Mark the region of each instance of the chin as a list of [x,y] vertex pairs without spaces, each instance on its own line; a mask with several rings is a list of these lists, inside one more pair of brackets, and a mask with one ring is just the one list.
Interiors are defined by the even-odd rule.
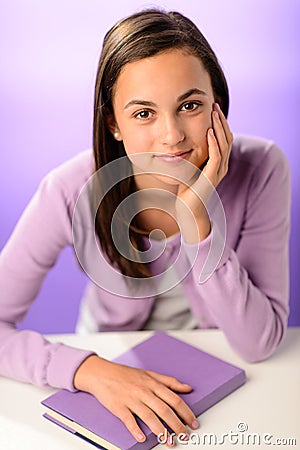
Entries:
[[178,186],[180,183],[180,181],[175,178],[171,176],[165,175],[153,175],[153,179],[154,178],[161,183],[165,185],[174,186]]

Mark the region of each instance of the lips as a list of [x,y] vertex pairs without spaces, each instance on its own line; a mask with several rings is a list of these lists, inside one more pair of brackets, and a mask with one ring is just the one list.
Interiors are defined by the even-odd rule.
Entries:
[[174,153],[159,154],[155,155],[155,158],[157,158],[163,161],[173,163],[180,162],[188,156],[192,150],[188,150],[186,151],[182,151]]

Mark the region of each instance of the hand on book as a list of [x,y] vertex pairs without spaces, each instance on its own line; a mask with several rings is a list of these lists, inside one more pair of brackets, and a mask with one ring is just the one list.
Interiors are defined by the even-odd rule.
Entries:
[[75,388],[92,394],[109,410],[121,420],[137,441],[143,442],[146,438],[134,418],[134,414],[143,420],[146,425],[157,435],[164,433],[165,429],[161,419],[177,434],[182,433],[188,435],[188,431],[183,422],[187,423],[191,428],[196,429],[198,425],[197,419],[192,411],[182,399],[174,392],[187,393],[192,390],[191,386],[182,383],[175,378],[159,374],[155,372],[134,368],[108,361],[93,354],[85,360],[78,369],[74,378],[74,384]]

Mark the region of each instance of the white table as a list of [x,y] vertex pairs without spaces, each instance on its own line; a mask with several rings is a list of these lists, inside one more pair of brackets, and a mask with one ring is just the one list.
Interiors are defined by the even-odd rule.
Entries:
[[[252,364],[245,363],[230,347],[221,331],[215,330],[180,331],[169,333],[179,338],[245,369],[247,376],[247,383],[200,416],[200,427],[193,439],[193,443],[177,445],[183,448],[214,448],[213,442],[216,438],[219,449],[268,449],[273,448],[300,449],[300,328],[290,328],[284,340],[272,357],[263,362]],[[39,402],[56,390],[49,388],[40,388],[6,379],[0,377],[0,450],[90,450],[94,447],[41,417],[44,410]],[[71,335],[49,336],[50,341],[62,341],[73,346],[95,350],[104,357],[112,358],[149,336],[151,332],[141,332],[103,333],[85,336]],[[224,436],[225,443],[221,445],[222,437],[227,432],[230,436]],[[285,446],[288,439],[295,439]],[[157,449],[167,448],[161,445]],[[260,445],[256,444],[260,438]],[[281,439],[279,446],[277,439]],[[248,429],[242,432],[243,427]]]

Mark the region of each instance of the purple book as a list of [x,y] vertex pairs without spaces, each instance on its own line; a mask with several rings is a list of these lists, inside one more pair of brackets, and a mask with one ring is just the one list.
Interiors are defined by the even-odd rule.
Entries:
[[[246,376],[243,370],[163,332],[158,332],[113,360],[118,363],[154,371],[167,375],[173,376],[193,387],[193,391],[187,394],[179,394],[190,407],[197,416],[239,387],[246,382]],[[46,399],[41,403],[48,409],[44,416],[48,419],[93,444],[99,448],[111,450],[127,450],[131,449],[142,450],[149,450],[159,443],[157,438],[141,420],[137,420],[147,438],[145,442],[139,443],[133,438],[123,423],[103,406],[91,395],[82,391],[74,392],[61,390]]]

